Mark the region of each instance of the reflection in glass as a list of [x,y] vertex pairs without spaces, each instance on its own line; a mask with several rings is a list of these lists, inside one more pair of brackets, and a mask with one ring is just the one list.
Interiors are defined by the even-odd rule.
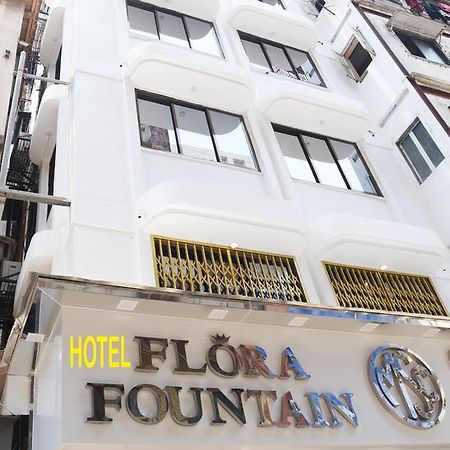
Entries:
[[270,71],[271,70],[262,49],[260,45],[256,43],[242,39],[242,42],[246,53],[251,63],[254,65],[261,67]]
[[185,21],[190,41],[192,48],[209,54],[223,57],[214,28],[210,23],[200,20],[188,17],[186,17]]
[[369,193],[376,194],[376,190],[354,144],[331,140],[331,144],[336,156],[348,182],[350,185],[351,189]]
[[403,149],[404,153],[411,164],[414,168],[420,180],[423,181],[431,174],[431,170],[415,144],[409,135],[401,142],[401,148]]
[[138,8],[129,5],[127,6],[128,16],[129,22],[132,29],[148,33],[154,37],[158,39],[158,36],[155,19],[154,12]]
[[315,182],[315,179],[297,136],[279,132],[275,132],[279,144],[288,168],[290,174],[292,178],[302,180]]
[[346,185],[329,149],[325,140],[303,135],[303,138],[308,152],[317,175],[321,183],[337,187],[346,188]]
[[156,10],[160,33],[160,39],[166,42],[182,46],[189,48],[189,44],[187,38],[182,20],[181,18],[173,15],[167,14]]
[[306,53],[294,49],[286,48],[287,52],[293,63],[301,80],[309,82],[316,85],[321,85],[321,80],[317,72],[312,63],[308,57]]
[[430,159],[433,165],[436,167],[444,160],[444,156],[421,122],[419,122],[413,127],[413,132],[425,152]]
[[269,44],[263,43],[264,48],[265,48],[271,63],[274,72],[291,78],[297,79],[297,77],[293,70],[293,69],[284,52],[283,49]]
[[219,155],[220,161],[226,163],[245,168],[255,169],[255,165],[252,157],[252,153],[249,141],[241,118],[236,116],[215,111],[211,111],[210,114],[212,126]]
[[156,150],[178,152],[175,133],[171,114],[170,107],[165,105],[144,100],[138,99],[138,105],[140,124],[140,131],[142,146],[147,148]]
[[185,155],[207,160],[216,161],[216,156],[205,113],[204,111],[182,106],[175,105],[174,108],[175,113],[181,152]]

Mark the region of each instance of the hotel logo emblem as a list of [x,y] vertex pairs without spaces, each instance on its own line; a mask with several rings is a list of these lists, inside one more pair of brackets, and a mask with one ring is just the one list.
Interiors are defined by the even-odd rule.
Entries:
[[441,422],[445,412],[446,400],[438,379],[432,369],[419,355],[407,348],[393,345],[386,345],[377,348],[371,355],[369,359],[369,372],[371,385],[380,401],[392,415],[405,424],[418,429],[428,429]]

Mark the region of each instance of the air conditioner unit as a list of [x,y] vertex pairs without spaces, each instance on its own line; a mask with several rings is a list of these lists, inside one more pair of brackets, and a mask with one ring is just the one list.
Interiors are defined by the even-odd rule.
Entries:
[[16,261],[5,260],[2,262],[1,269],[1,278],[4,279],[6,278],[5,282],[6,281],[17,281],[18,275],[21,269],[21,263]]

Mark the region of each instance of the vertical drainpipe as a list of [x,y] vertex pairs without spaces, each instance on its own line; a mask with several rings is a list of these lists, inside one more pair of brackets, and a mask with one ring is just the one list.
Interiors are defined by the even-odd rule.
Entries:
[[412,86],[428,108],[438,122],[442,127],[446,133],[450,136],[450,128],[449,126],[436,109],[429,99],[423,92],[419,85],[400,61],[387,44],[376,28],[368,18],[361,7],[358,3],[354,2],[353,4],[356,9],[360,14],[369,27],[381,43],[387,52],[397,65],[405,76],[408,81]]

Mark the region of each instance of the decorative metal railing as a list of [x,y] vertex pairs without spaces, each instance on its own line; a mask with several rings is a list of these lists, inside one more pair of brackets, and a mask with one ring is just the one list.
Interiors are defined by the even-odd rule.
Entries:
[[448,316],[429,277],[417,275],[399,273],[381,270],[341,265],[330,263],[323,263],[329,278],[339,305],[348,308],[358,308],[415,314],[420,314],[436,316]]
[[179,289],[187,291],[200,292],[228,295],[235,295],[287,302],[306,302],[307,298],[301,283],[294,257],[275,254],[264,253],[209,244],[176,240],[164,237],[153,237],[156,278],[160,287]]

